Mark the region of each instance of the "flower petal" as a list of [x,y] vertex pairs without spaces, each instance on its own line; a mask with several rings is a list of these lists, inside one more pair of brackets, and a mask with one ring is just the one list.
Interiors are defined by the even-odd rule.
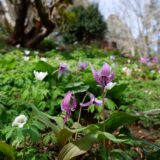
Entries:
[[117,84],[115,83],[112,82],[108,83],[105,87],[105,89],[110,90]]
[[107,63],[105,63],[102,68],[101,72],[101,76],[106,76],[106,77],[110,75],[111,68],[110,67]]
[[95,105],[98,106],[102,106],[102,100],[95,99],[94,102]]
[[97,83],[101,85],[101,79],[99,73],[91,66],[92,73],[94,78],[97,82]]
[[61,104],[61,110],[67,112],[70,107],[70,101],[72,96],[72,92],[71,91],[67,92],[67,93],[64,98]]

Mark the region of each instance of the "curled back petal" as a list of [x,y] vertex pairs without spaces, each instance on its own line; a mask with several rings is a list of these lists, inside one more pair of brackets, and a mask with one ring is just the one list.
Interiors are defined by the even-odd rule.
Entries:
[[94,102],[95,105],[98,106],[102,106],[102,100],[95,99]]
[[101,85],[101,81],[99,73],[94,69],[92,65],[90,65],[91,67],[92,73],[94,78],[97,82],[97,83]]
[[64,98],[61,105],[61,110],[66,112],[66,110],[67,112],[70,107],[70,101],[72,96],[72,92],[70,91],[68,92],[67,93]]

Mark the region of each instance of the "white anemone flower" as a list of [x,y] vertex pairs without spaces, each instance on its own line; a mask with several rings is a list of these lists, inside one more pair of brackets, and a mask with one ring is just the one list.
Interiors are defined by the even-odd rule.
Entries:
[[48,60],[44,57],[41,57],[40,60],[46,62]]
[[12,126],[17,126],[15,127],[23,128],[23,127],[26,123],[28,119],[27,118],[25,115],[20,115],[16,117],[12,123]]
[[36,79],[42,81],[48,74],[48,72],[39,72],[34,70],[34,72],[33,72],[35,76]]
[[111,58],[109,59],[114,61],[115,60],[115,56],[113,55],[112,55],[109,57]]
[[106,85],[108,86],[105,86],[105,89],[110,90],[118,83],[115,82],[111,82]]
[[123,67],[122,70],[122,72],[126,74],[128,76],[130,76],[132,74],[132,70],[126,67]]
[[24,54],[27,55],[31,54],[30,53],[30,51],[28,50],[24,50]]
[[29,61],[29,59],[30,57],[25,56],[23,57],[24,61]]

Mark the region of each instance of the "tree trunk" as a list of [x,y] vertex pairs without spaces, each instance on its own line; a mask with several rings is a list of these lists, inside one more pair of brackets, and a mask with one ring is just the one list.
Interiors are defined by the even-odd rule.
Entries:
[[15,4],[16,8],[15,6],[16,12],[16,22],[13,35],[11,37],[9,41],[12,45],[19,44],[23,45],[24,32],[25,28],[25,22],[27,14],[27,12],[29,4],[29,0],[21,0],[20,3]]
[[51,21],[49,20],[49,16],[41,1],[42,0],[35,0],[35,6],[38,12],[39,18],[40,16],[40,21],[35,20],[35,22],[33,28],[27,33],[25,33],[25,21],[27,17],[27,13],[30,2],[30,0],[21,0],[19,4],[16,4],[16,24],[14,30],[14,32],[9,41],[12,45],[20,44],[20,45],[25,47],[32,48],[36,46],[38,44],[47,36],[52,32],[55,27],[55,24]]
[[44,27],[39,29],[38,33],[36,30],[35,30],[37,33],[34,35],[33,33],[32,37],[25,42],[24,46],[27,47],[31,48],[35,46],[40,43],[43,39],[51,33],[55,27],[55,25],[51,20],[50,22],[49,17],[47,13],[46,11],[45,13],[45,9],[41,1],[42,0],[35,0],[36,7],[38,12],[38,14],[40,18],[41,22]]

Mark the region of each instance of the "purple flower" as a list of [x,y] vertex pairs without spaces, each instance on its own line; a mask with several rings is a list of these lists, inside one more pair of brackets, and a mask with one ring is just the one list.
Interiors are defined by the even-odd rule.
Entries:
[[87,68],[88,64],[84,62],[79,62],[78,66],[78,70],[81,71],[85,70]]
[[80,103],[80,106],[84,108],[85,108],[93,104],[97,106],[102,106],[102,100],[100,100],[96,99],[94,95],[90,93],[89,96],[90,97],[90,101],[85,103]]
[[111,82],[114,78],[114,73],[111,73],[111,69],[109,65],[106,63],[105,63],[102,68],[101,71],[97,72],[99,71],[97,71],[91,66],[92,71],[94,78],[97,82],[97,83],[103,87],[104,88],[106,88],[104,87],[108,85],[107,84]]
[[138,60],[143,64],[147,64],[149,62],[149,58],[147,57],[142,57]]
[[59,79],[62,75],[66,75],[68,71],[68,66],[65,64],[61,63],[59,66],[58,77]]
[[159,61],[158,57],[153,57],[152,62],[152,63],[157,64],[159,63]]
[[76,107],[76,99],[74,94],[70,91],[68,92],[67,93],[64,98],[61,104],[61,110],[65,112],[66,112],[66,117],[65,115],[64,123],[66,123],[68,119],[71,115],[71,111],[75,111]]

